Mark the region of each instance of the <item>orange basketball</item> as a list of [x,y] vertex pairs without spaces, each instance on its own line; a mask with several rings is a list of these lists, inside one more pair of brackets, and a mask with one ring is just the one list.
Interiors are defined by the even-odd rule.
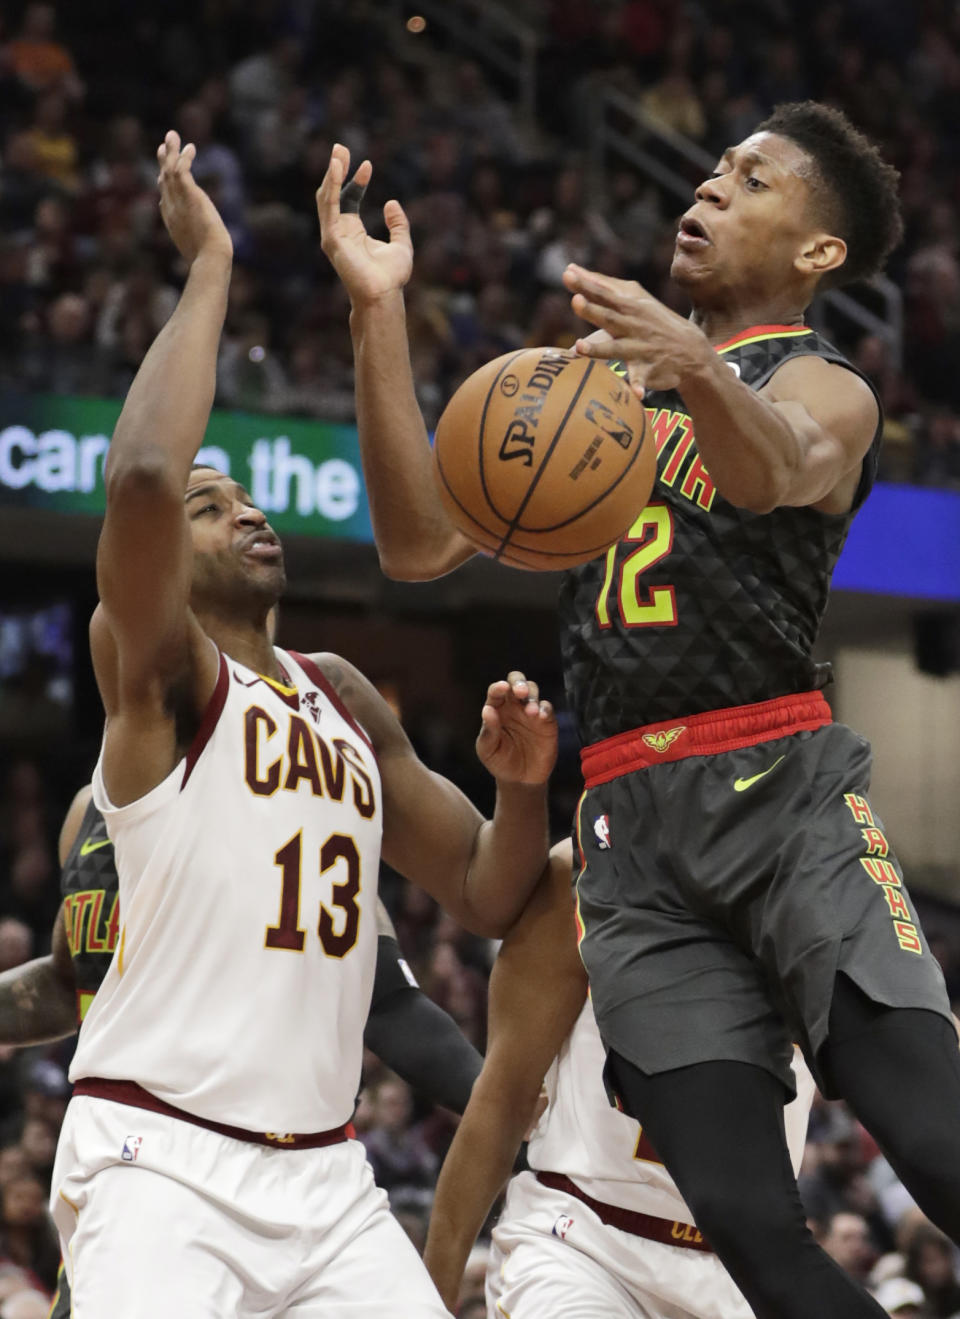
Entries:
[[509,353],[480,368],[462,384],[446,406],[435,431],[434,464],[440,490],[448,513],[462,533],[484,553],[516,567],[541,571],[567,568],[596,557],[621,537],[649,501],[655,474],[655,456],[643,406],[628,385],[603,363],[555,349],[532,349]]

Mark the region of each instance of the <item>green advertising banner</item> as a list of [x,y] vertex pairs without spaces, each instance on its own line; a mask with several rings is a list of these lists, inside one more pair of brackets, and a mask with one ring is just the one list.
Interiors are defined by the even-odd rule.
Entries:
[[[199,459],[227,473],[245,487],[279,533],[362,541],[373,540],[362,478],[355,426],[239,412],[213,411]],[[37,508],[67,514],[102,515],[105,506],[103,463],[122,400],[10,394],[0,398],[0,507]]]

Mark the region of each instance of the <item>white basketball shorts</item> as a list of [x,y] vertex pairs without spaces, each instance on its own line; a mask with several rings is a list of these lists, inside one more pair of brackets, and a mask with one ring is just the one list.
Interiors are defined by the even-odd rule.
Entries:
[[641,1238],[605,1224],[585,1203],[570,1195],[542,1185],[531,1172],[524,1172],[511,1180],[503,1213],[493,1233],[493,1248],[485,1282],[489,1319],[692,1319],[752,1319],[752,1311],[715,1255]]
[[352,1139],[318,1149],[283,1150],[236,1140],[175,1118],[99,1098],[80,1096],[71,1100],[61,1133],[52,1181],[52,1208],[71,1285],[75,1319],[320,1319],[450,1319],[416,1251],[388,1209],[385,1194],[376,1187],[361,1144]]

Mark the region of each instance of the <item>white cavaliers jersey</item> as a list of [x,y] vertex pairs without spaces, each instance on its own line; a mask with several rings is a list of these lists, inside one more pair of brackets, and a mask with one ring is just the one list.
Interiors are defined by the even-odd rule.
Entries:
[[371,1000],[377,944],[376,901],[382,822],[380,775],[371,745],[310,659],[275,651],[290,685],[280,686],[222,654],[217,686],[187,755],[161,783],[139,800],[117,809],[109,801],[98,762],[92,792],[114,846],[119,879],[120,932],[111,966],[84,1019],[70,1078],[99,1077],[136,1082],[153,1095],[196,1116],[254,1131],[303,1134],[332,1129],[350,1120],[360,1080],[363,1030]]
[[[673,1181],[646,1140],[639,1123],[610,1105],[601,1079],[606,1057],[589,998],[545,1080],[549,1103],[529,1141],[527,1158],[531,1169],[565,1174],[585,1193],[602,1202],[665,1219],[692,1224],[694,1218]],[[793,1064],[798,1097],[785,1108],[786,1133],[795,1174],[799,1170],[814,1091],[814,1081],[798,1049]]]

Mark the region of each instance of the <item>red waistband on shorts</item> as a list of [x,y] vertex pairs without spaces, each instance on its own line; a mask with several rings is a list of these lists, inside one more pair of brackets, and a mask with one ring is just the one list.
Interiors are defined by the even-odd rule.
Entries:
[[338,1143],[353,1138],[355,1133],[351,1122],[330,1131],[303,1134],[276,1132],[256,1132],[202,1118],[167,1103],[133,1082],[121,1080],[92,1077],[84,1077],[74,1084],[74,1095],[102,1098],[168,1116],[240,1141],[288,1150],[298,1150],[318,1148]]
[[669,1220],[601,1202],[586,1194],[569,1178],[562,1174],[538,1171],[535,1175],[541,1184],[573,1196],[588,1206],[604,1223],[636,1236],[656,1241],[667,1245],[709,1253],[714,1253],[697,1228],[680,1220]]
[[711,711],[659,722],[621,733],[581,749],[581,764],[586,787],[590,788],[643,768],[696,755],[707,755],[731,751],[803,731],[816,729],[832,722],[832,714],[823,694],[818,691],[788,695],[753,704]]

